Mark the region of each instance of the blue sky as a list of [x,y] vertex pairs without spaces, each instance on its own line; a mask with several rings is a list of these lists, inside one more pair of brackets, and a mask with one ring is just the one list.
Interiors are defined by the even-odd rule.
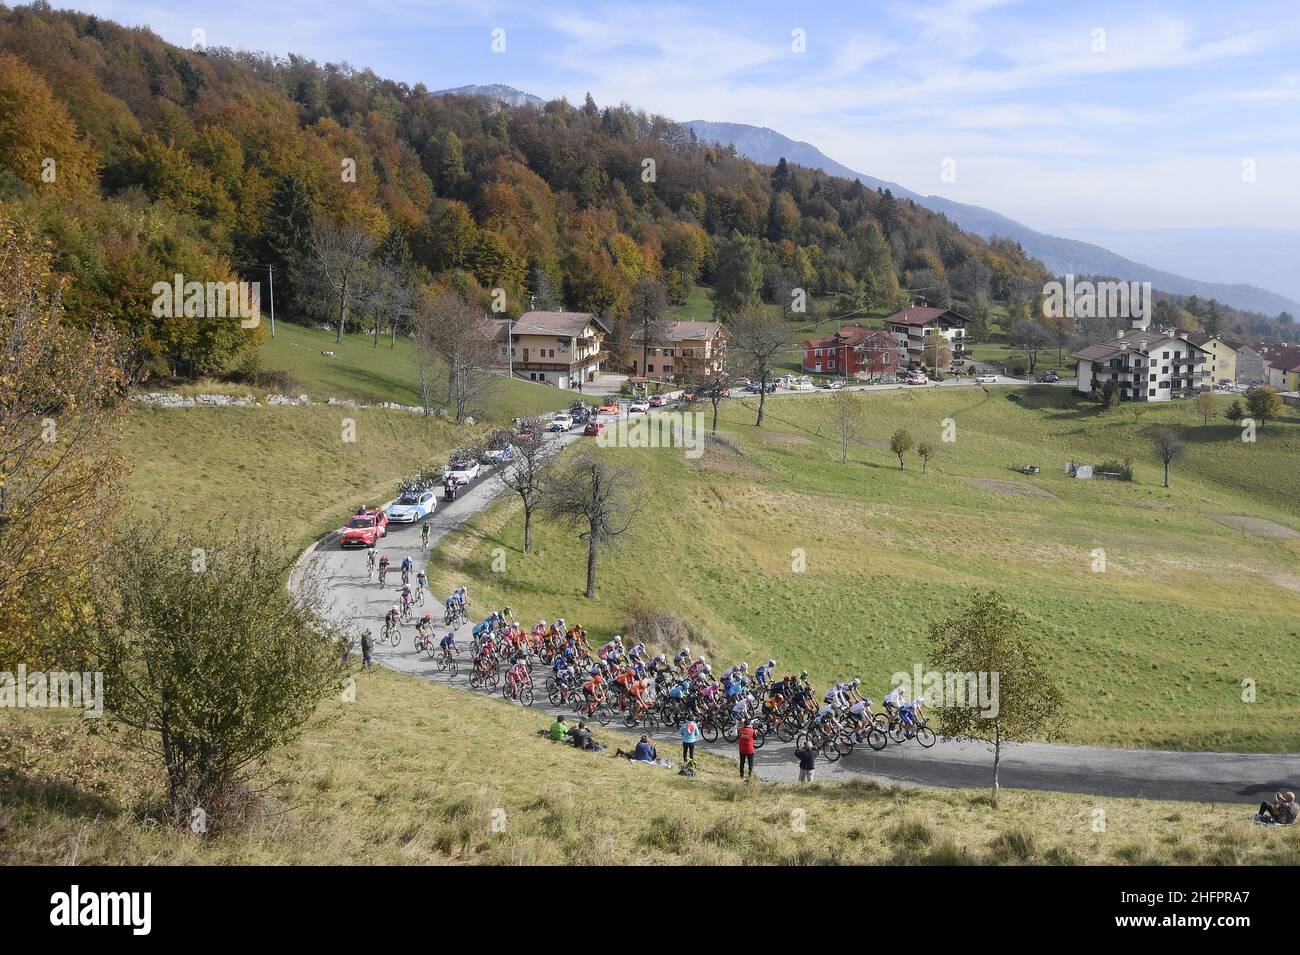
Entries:
[[[78,8],[133,25],[147,25],[169,41],[189,46],[194,29],[203,29],[208,46],[231,46],[369,67],[382,75],[435,89],[474,83],[504,83],[544,97],[593,95],[600,104],[624,102],[680,120],[703,119],[763,125],[808,142],[858,171],[996,210],[1045,231],[1067,234],[1072,227],[1144,228],[1241,225],[1300,228],[1300,4],[1285,2],[1061,2],[1057,0],[864,0],[696,3],[467,0],[312,0],[197,0],[178,8],[130,0],[74,0]],[[505,30],[505,52],[492,52],[492,30]],[[795,30],[804,31],[805,52],[793,50]],[[945,159],[957,178],[944,182]]]

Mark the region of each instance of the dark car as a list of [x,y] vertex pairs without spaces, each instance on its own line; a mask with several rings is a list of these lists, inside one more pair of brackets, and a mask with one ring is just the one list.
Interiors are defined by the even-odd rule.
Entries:
[[570,414],[575,424],[585,424],[590,420],[593,414],[593,410],[590,406],[580,403],[575,403],[570,410]]
[[1037,381],[1040,383],[1056,383],[1060,381],[1060,376],[1053,372],[1048,372],[1038,377]]

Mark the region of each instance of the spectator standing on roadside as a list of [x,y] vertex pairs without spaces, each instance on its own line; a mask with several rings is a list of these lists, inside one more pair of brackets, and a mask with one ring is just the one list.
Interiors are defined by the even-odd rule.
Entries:
[[814,778],[816,755],[816,749],[809,743],[805,743],[804,747],[795,749],[795,754],[799,761],[799,782],[813,782]]
[[362,633],[361,640],[361,649],[363,658],[363,662],[366,669],[371,669],[373,664],[372,657],[373,648],[374,644],[371,632],[368,628]]
[[745,719],[737,732],[738,742],[740,778],[746,779],[745,769],[748,764],[750,780],[753,776],[754,742],[754,731],[749,720]]
[[695,745],[700,738],[699,729],[693,718],[689,717],[682,722],[680,730],[682,745],[682,756],[683,762],[694,759]]

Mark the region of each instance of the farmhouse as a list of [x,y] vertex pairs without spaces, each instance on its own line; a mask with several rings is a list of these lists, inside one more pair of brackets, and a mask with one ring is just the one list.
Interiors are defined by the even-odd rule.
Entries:
[[900,361],[906,360],[895,337],[890,332],[880,329],[869,329],[854,325],[846,327],[825,338],[808,340],[804,343],[802,368],[805,372],[832,373],[846,377],[851,376],[875,378],[896,374]]
[[1077,362],[1078,392],[1100,395],[1110,385],[1118,389],[1121,400],[1140,401],[1159,401],[1194,395],[1205,382],[1209,372],[1203,369],[1207,353],[1187,338],[1172,331],[1156,331],[1138,328],[1127,332],[1119,330],[1114,339],[1087,347],[1071,355]]
[[535,311],[525,313],[517,321],[503,320],[496,334],[498,349],[497,367],[511,370],[515,376],[564,388],[576,387],[580,381],[593,382],[599,373],[603,358],[602,343],[609,330],[597,316],[580,312],[551,312]]
[[1215,335],[1176,329],[1176,333],[1186,338],[1206,352],[1206,362],[1207,382],[1213,386],[1222,384],[1231,385],[1237,382],[1237,353],[1245,344]]
[[726,331],[719,322],[681,321],[670,321],[661,336],[652,338],[646,353],[644,370],[640,369],[644,331],[639,328],[629,335],[633,372],[637,376],[680,379],[699,369],[715,372],[721,368],[725,356]]
[[954,360],[965,357],[965,337],[969,320],[951,309],[919,306],[912,306],[891,315],[884,320],[885,327],[893,336],[909,361],[923,364],[923,344],[926,336],[934,330],[948,341]]
[[1290,392],[1300,390],[1300,347],[1280,345],[1261,345],[1259,349],[1266,363],[1267,384],[1281,392]]

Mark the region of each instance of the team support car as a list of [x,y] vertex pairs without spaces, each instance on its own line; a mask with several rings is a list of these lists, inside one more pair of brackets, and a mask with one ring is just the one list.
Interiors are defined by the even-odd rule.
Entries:
[[906,384],[911,385],[923,385],[928,384],[929,380],[927,376],[918,372],[907,374],[906,380]]
[[841,390],[844,386],[844,381],[840,379],[830,379],[823,383],[822,387],[827,390]]
[[621,410],[618,404],[614,403],[607,403],[600,406],[597,408],[599,414],[620,414]]
[[569,414],[561,412],[553,416],[548,426],[547,430],[551,432],[567,432],[571,430],[573,426],[573,420]]
[[649,399],[649,406],[652,408],[661,408],[666,407],[668,403],[668,399],[662,395],[655,395]]
[[432,514],[437,505],[433,489],[426,489],[421,491],[410,491],[402,494],[395,503],[389,507],[387,513],[389,522],[396,523],[414,523]]
[[648,413],[650,409],[649,401],[645,399],[636,399],[629,403],[628,409],[629,413]]
[[491,466],[498,467],[511,461],[514,455],[514,448],[509,444],[496,447],[490,447],[484,451],[481,457],[483,463]]
[[479,476],[481,469],[479,462],[471,459],[458,459],[452,461],[445,470],[445,476],[453,479],[457,486],[465,485]]
[[600,437],[606,430],[606,424],[593,420],[588,423],[584,430],[584,436]]
[[575,425],[585,425],[593,416],[594,410],[591,406],[580,403],[576,403],[570,408],[569,413]]
[[997,381],[997,375],[988,373],[976,376],[975,381],[981,384],[995,384]]
[[374,547],[381,538],[387,535],[388,514],[382,509],[362,509],[352,516],[347,525],[339,531],[340,547]]

